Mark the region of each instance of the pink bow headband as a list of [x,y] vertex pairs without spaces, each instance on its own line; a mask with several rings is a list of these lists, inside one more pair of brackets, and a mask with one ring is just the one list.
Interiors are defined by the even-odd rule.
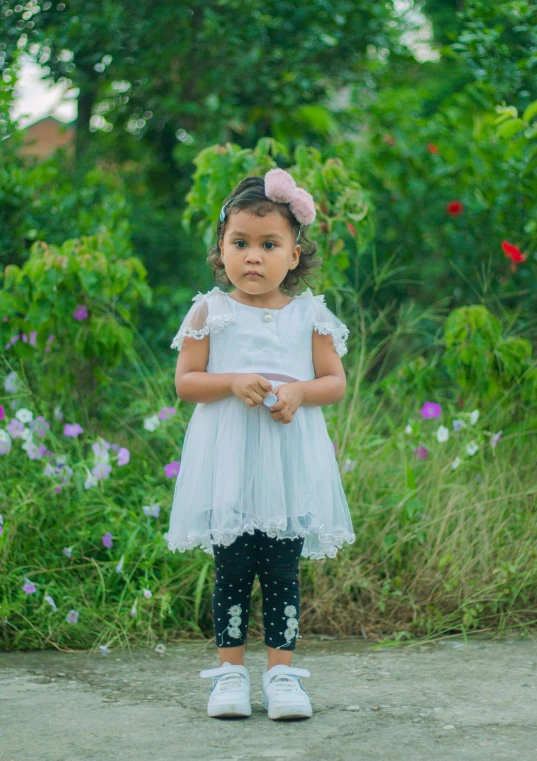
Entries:
[[[292,213],[300,224],[310,225],[315,219],[316,215],[313,197],[308,192],[301,188],[297,187],[295,180],[289,173],[279,168],[268,171],[264,178],[264,192],[266,197],[271,200],[278,203],[287,203]],[[226,213],[225,203],[220,213],[220,222],[224,221]],[[298,232],[297,242],[300,236],[300,231]]]
[[288,203],[291,211],[299,223],[309,225],[314,221],[316,214],[313,197],[308,192],[301,188],[297,187],[296,183],[292,176],[287,172],[278,168],[267,172],[264,179],[264,186],[265,194],[271,201],[282,203]]

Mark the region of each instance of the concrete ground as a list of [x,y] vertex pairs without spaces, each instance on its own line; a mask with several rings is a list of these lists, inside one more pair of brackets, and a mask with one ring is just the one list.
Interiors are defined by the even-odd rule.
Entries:
[[253,761],[259,759],[292,761],[489,761],[500,759],[537,761],[537,642],[514,639],[495,641],[470,637],[466,645],[462,638],[447,638],[434,644],[376,649],[362,640],[299,640],[292,665],[310,669],[312,677],[301,679],[312,700],[313,718],[300,721],[271,721],[262,706],[260,680],[266,661],[263,643],[249,644],[246,655],[252,687],[252,716],[245,719],[216,719],[207,717],[206,708],[211,679],[200,679],[199,670],[219,665],[214,643],[184,643],[168,646],[162,656],[152,650],[109,653],[60,653],[55,651],[0,654],[0,760],[7,761]]

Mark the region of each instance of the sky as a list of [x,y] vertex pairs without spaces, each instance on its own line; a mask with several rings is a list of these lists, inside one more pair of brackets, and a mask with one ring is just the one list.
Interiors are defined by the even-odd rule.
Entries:
[[[53,85],[42,80],[43,70],[30,56],[24,56],[22,62],[16,96],[11,113],[13,119],[18,121],[19,128],[23,128],[41,119],[50,114],[62,122],[68,122],[74,120],[77,114],[77,87],[67,91],[67,85]],[[411,10],[414,0],[394,0],[397,13],[410,12],[415,19],[421,23],[421,28],[415,32],[407,33],[402,39],[413,51],[414,57],[421,62],[427,60],[438,60],[439,56],[437,52],[431,49],[427,41],[431,36],[431,29],[430,24],[417,10]]]

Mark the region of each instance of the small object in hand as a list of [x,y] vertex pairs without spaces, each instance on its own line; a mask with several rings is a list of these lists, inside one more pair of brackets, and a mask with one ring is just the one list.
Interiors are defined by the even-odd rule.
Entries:
[[269,407],[273,406],[278,400],[278,398],[275,394],[271,393],[270,393],[263,399],[263,404]]

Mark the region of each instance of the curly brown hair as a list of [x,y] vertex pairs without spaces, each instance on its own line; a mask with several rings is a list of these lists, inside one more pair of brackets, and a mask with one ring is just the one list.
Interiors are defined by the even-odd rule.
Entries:
[[[289,295],[294,295],[300,280],[304,281],[309,287],[315,287],[304,278],[311,272],[322,265],[322,258],[316,256],[318,247],[316,243],[308,239],[306,231],[310,226],[300,224],[291,211],[287,203],[273,202],[264,195],[264,179],[260,177],[247,177],[240,182],[226,199],[223,206],[225,216],[223,221],[218,220],[217,227],[217,241],[222,241],[225,233],[230,211],[247,209],[251,210],[259,216],[264,216],[268,213],[276,211],[286,219],[295,238],[300,234],[301,251],[298,266],[294,269],[290,269],[281,284],[280,289]],[[218,242],[209,248],[207,262],[213,269],[214,276],[217,282],[230,286],[233,284],[227,277]]]

